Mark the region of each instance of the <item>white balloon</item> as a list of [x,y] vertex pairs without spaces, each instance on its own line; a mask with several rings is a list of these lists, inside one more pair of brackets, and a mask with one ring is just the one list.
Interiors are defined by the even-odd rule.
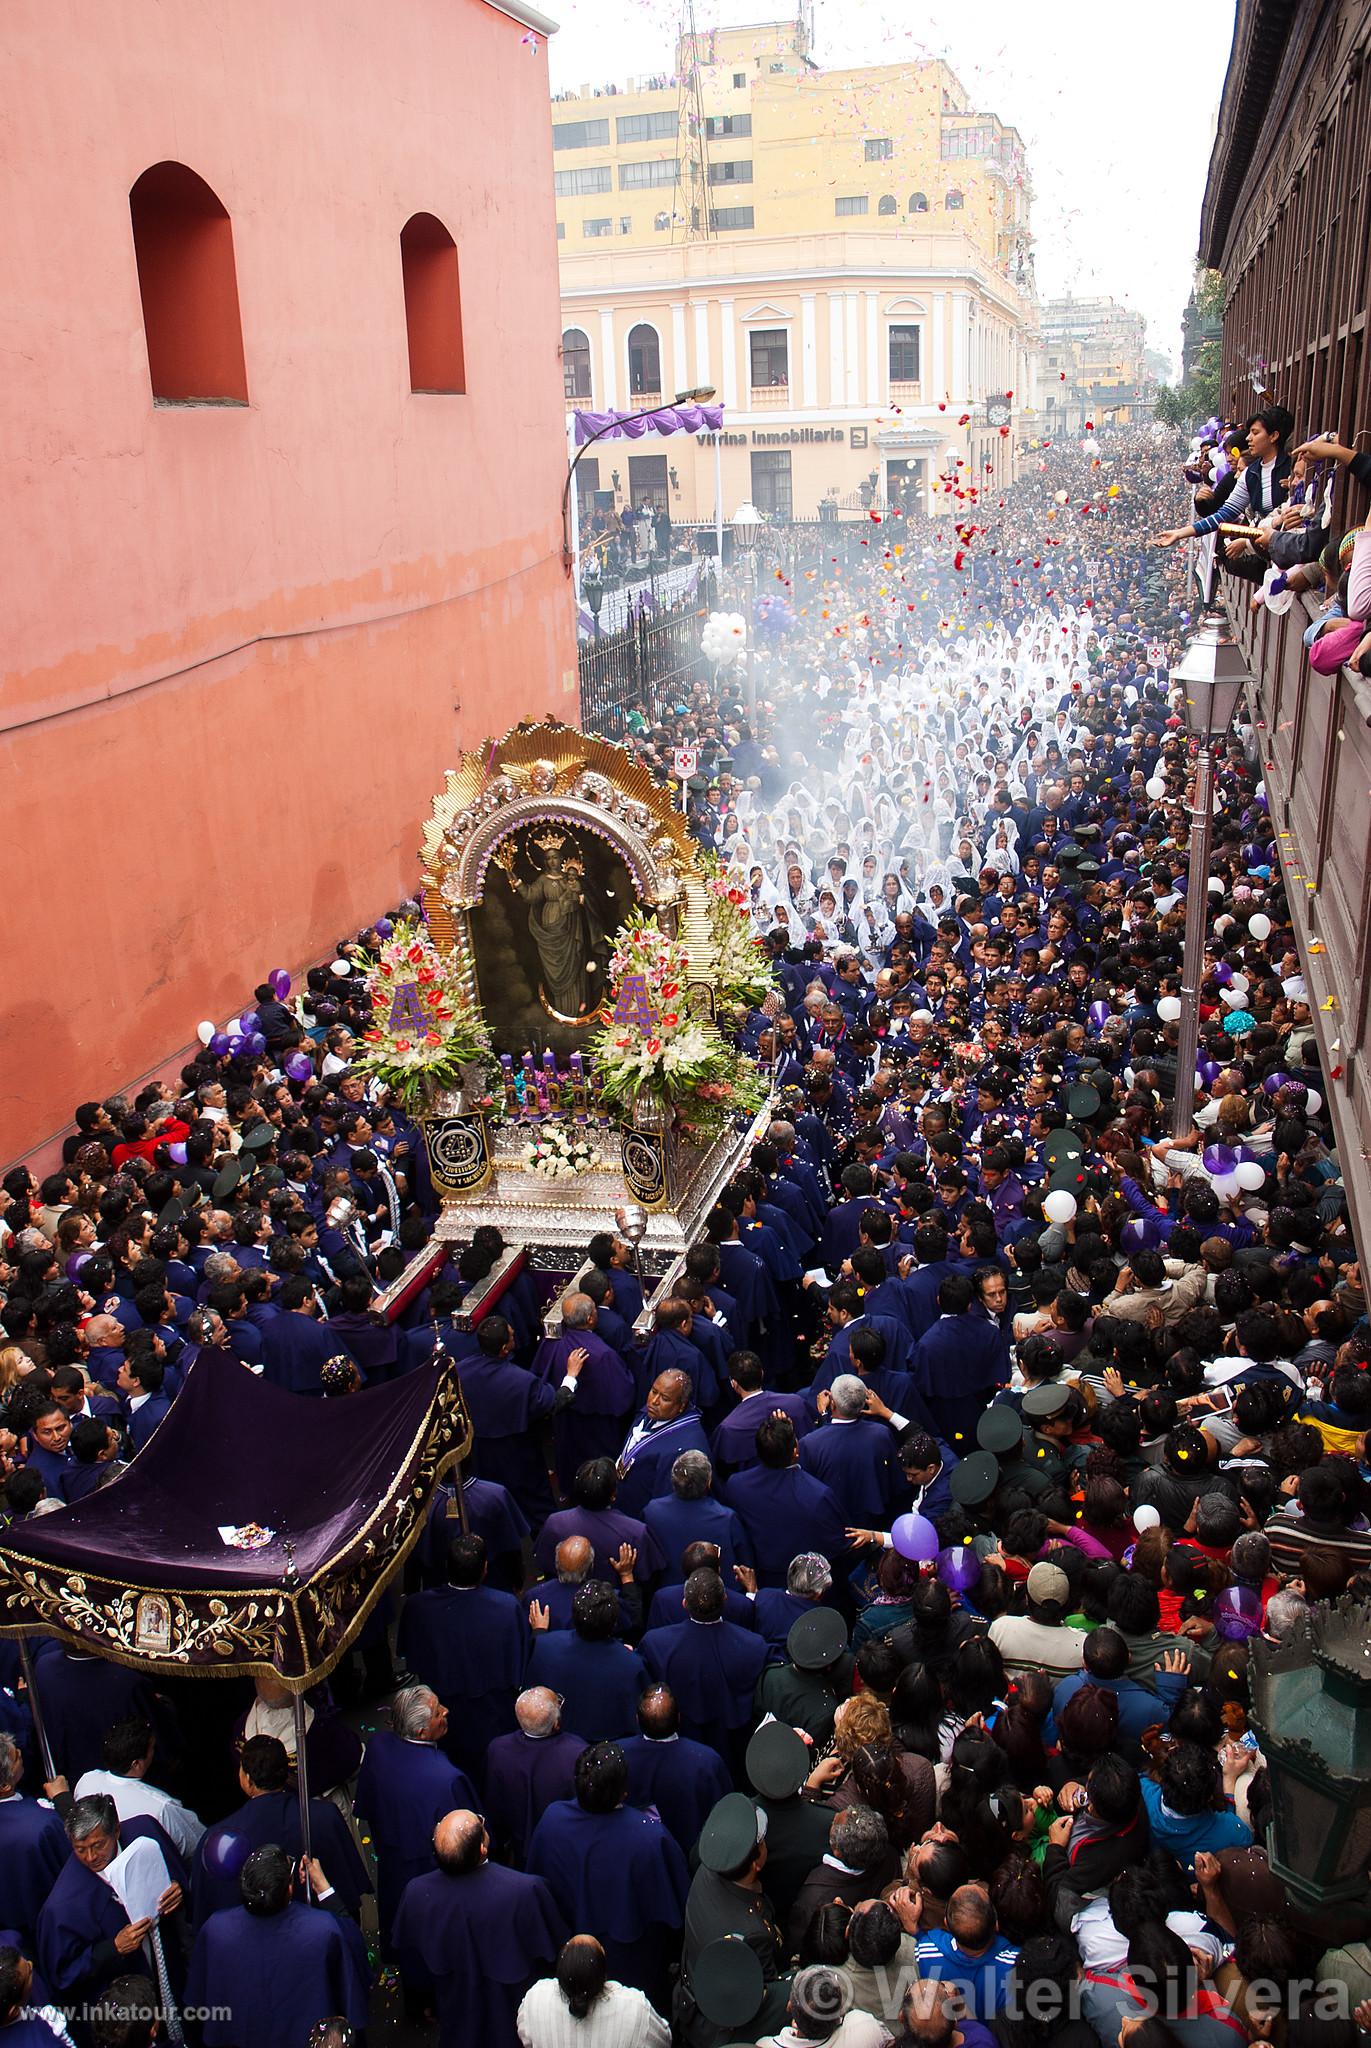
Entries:
[[1306,1111],[1311,1114],[1316,1114],[1323,1108],[1323,1098],[1317,1090],[1307,1089],[1305,1107]]
[[1048,1194],[1043,1203],[1043,1213],[1048,1220],[1057,1224],[1066,1224],[1077,1214],[1077,1199],[1066,1189],[1057,1189]]
[[1148,1505],[1144,1505],[1135,1509],[1133,1515],[1133,1523],[1136,1533],[1141,1534],[1160,1526],[1161,1518],[1158,1508]]
[[1154,801],[1160,800],[1166,795],[1166,783],[1161,777],[1153,777],[1147,781],[1145,787],[1147,796]]
[[1215,920],[1213,929],[1217,935],[1221,935],[1231,928],[1235,921],[1234,917],[1230,914],[1225,913]]
[[1229,1174],[1211,1177],[1211,1184],[1221,1200],[1229,1200],[1241,1189],[1236,1169]]
[[1250,985],[1247,976],[1235,971],[1228,986],[1231,991],[1239,995],[1246,995]]
[[1182,1014],[1182,1005],[1179,998],[1172,996],[1160,998],[1156,1005],[1158,1017],[1164,1022],[1177,1022]]
[[1248,920],[1248,931],[1255,940],[1262,941],[1269,937],[1272,929],[1271,919],[1263,913],[1258,913]]
[[1266,1177],[1265,1171],[1260,1164],[1254,1161],[1242,1161],[1236,1166],[1233,1177],[1244,1192],[1255,1192],[1263,1186]]
[[1222,880],[1216,877],[1209,877],[1208,882],[1208,891],[1210,895],[1222,897],[1225,892],[1225,886]]
[[197,1024],[197,1037],[202,1045],[208,1045],[211,1038],[215,1035],[216,1028],[212,1021],[206,1020]]
[[342,978],[351,974],[352,968],[350,961],[340,955],[331,962],[331,971],[335,976]]
[[1220,997],[1223,1004],[1231,1009],[1238,1009],[1244,1006],[1246,990],[1240,990],[1230,984],[1220,990]]

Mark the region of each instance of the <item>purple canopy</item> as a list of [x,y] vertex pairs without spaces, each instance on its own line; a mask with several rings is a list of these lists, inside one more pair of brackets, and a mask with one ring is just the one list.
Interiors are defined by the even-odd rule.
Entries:
[[649,432],[666,435],[682,432],[718,431],[722,428],[724,407],[721,403],[711,404],[685,402],[675,406],[664,406],[654,411],[637,415],[608,412],[577,411],[574,416],[576,445],[580,446],[593,438],[640,438]]
[[[472,1432],[453,1363],[445,1359],[413,1370],[396,1382],[332,1401],[291,1394],[260,1380],[225,1352],[200,1355],[164,1421],[124,1473],[73,1506],[6,1529],[0,1537],[0,1636],[47,1632],[73,1648],[167,1675],[268,1675],[299,1691],[326,1676],[346,1650],[423,1529],[436,1480],[471,1448]],[[255,1524],[275,1533],[262,1549],[233,1548],[218,1531]]]

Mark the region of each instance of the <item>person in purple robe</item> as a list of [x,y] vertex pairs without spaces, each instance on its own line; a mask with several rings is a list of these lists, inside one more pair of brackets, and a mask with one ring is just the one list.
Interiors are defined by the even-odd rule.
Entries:
[[376,1860],[378,1925],[383,1952],[389,1957],[391,1928],[400,1897],[410,1879],[434,1868],[432,1838],[439,1819],[457,1807],[479,1809],[475,1791],[465,1773],[453,1765],[439,1746],[447,1732],[448,1711],[428,1687],[416,1685],[397,1692],[391,1705],[391,1728],[376,1730],[368,1739],[354,1797],[354,1813],[367,1819]]
[[39,1911],[70,1853],[66,1831],[50,1803],[20,1794],[24,1762],[18,1745],[10,1734],[0,1734],[0,1925],[15,1932],[24,1948],[32,1949]]
[[345,1337],[317,1320],[318,1306],[313,1286],[304,1275],[292,1275],[283,1282],[278,1297],[282,1313],[261,1331],[262,1378],[287,1391],[315,1396],[322,1395],[321,1368],[334,1355],[353,1356]]
[[[162,1923],[181,1909],[188,1883],[186,1871],[170,1839],[150,1816],[140,1816],[121,1823],[112,1799],[101,1793],[73,1801],[64,1823],[71,1850],[39,1914],[36,1935],[37,1961],[54,1995],[67,2004],[84,2004],[97,1998],[109,1983],[145,1954],[145,1946],[156,1931],[169,1958],[180,1944]],[[158,1896],[156,1918],[131,1919],[117,1892],[102,1874],[134,1840],[149,1838],[161,1852],[171,1881]]]
[[720,1753],[682,1733],[677,1701],[666,1685],[654,1684],[641,1696],[638,1707],[638,1732],[618,1742],[628,1766],[628,1800],[633,1807],[655,1810],[682,1850],[689,1856],[712,1809],[732,1788],[732,1777]]
[[489,1861],[490,1836],[478,1813],[458,1809],[441,1819],[433,1838],[437,1870],[412,1879],[401,1899],[391,1934],[400,1972],[408,1996],[432,2002],[438,2017],[440,2048],[519,2048],[516,2019],[520,2003],[533,1982],[550,1971],[568,1929],[543,1878],[510,1870]]
[[[554,1556],[555,1576],[543,1579],[528,1587],[523,1596],[531,1606],[541,1607],[547,1613],[547,1626],[553,1631],[571,1629],[572,1609],[576,1592],[591,1575],[596,1555],[588,1539],[582,1536],[570,1536],[558,1543]],[[624,1546],[611,1562],[620,1581],[620,1628],[626,1637],[642,1624],[642,1597],[633,1580],[634,1561],[630,1554],[632,1546]]]
[[[293,1857],[302,1853],[298,1793],[284,1744],[272,1736],[252,1736],[242,1744],[237,1777],[246,1802],[205,1834],[196,1852],[192,1889],[195,1925],[198,1929],[212,1912],[234,1908],[239,1898],[239,1875],[249,1854],[273,1842]],[[328,1870],[340,1908],[357,1917],[363,1895],[371,1891],[371,1881],[350,1830],[337,1807],[326,1798],[309,1799],[310,1848]]]
[[465,1507],[466,1533],[478,1535],[486,1542],[489,1565],[489,1584],[515,1592],[523,1582],[523,1544],[531,1529],[517,1501],[504,1485],[492,1480],[456,1473],[436,1486],[427,1523],[417,1551],[425,1583],[443,1583],[446,1578],[447,1553],[452,1539],[462,1531],[462,1507]]
[[590,1239],[586,1252],[594,1266],[608,1277],[619,1314],[631,1327],[643,1312],[644,1296],[642,1283],[634,1269],[634,1249],[628,1241],[615,1232],[599,1232]]
[[855,1374],[839,1374],[829,1391],[827,1420],[799,1446],[799,1466],[829,1488],[838,1501],[849,1526],[882,1526],[906,1494],[898,1457],[896,1438],[890,1426],[867,1413],[868,1388]]
[[540,1523],[555,1505],[549,1474],[552,1452],[551,1428],[554,1411],[568,1406],[580,1390],[554,1386],[515,1361],[515,1331],[504,1315],[485,1316],[476,1330],[476,1355],[464,1360],[459,1371],[463,1397],[476,1434],[471,1466],[480,1478],[506,1486],[529,1521]]
[[756,1441],[759,1464],[733,1475],[728,1484],[726,1501],[737,1513],[752,1542],[758,1581],[769,1588],[783,1586],[791,1559],[803,1551],[818,1551],[836,1563],[849,1549],[841,1507],[829,1489],[799,1466],[794,1428],[786,1416],[769,1418],[758,1427]]
[[514,1727],[513,1703],[522,1680],[529,1639],[523,1604],[512,1594],[486,1586],[487,1550],[481,1537],[469,1535],[456,1538],[449,1547],[448,1584],[410,1596],[403,1607],[398,1640],[399,1654],[448,1708],[452,1719],[447,1741],[449,1755],[479,1783],[487,1744]]
[[587,1746],[584,1738],[562,1726],[562,1704],[557,1694],[545,1687],[529,1687],[516,1700],[517,1730],[496,1739],[488,1749],[486,1763],[485,1820],[503,1861],[522,1868],[533,1829],[550,1803],[573,1796],[575,1760]]
[[729,1474],[757,1463],[756,1433],[760,1424],[778,1411],[790,1417],[798,1440],[802,1440],[813,1423],[804,1397],[795,1393],[773,1393],[765,1388],[763,1362],[754,1350],[734,1350],[729,1359],[730,1386],[738,1398],[737,1405],[718,1425],[712,1437],[712,1456],[716,1470]]
[[73,1785],[86,1771],[102,1768],[104,1735],[116,1722],[139,1717],[160,1728],[167,1717],[159,1713],[148,1678],[135,1671],[92,1654],[80,1653],[50,1642],[41,1647],[35,1659],[35,1687],[41,1702],[44,1724],[57,1770]]
[[748,1537],[734,1511],[712,1495],[713,1469],[709,1456],[695,1448],[682,1450],[670,1464],[670,1494],[662,1493],[648,1502],[644,1510],[644,1522],[664,1558],[673,1564],[691,1543],[704,1542],[716,1545],[728,1574],[735,1562],[750,1563],[752,1555]]
[[572,1390],[572,1398],[553,1416],[557,1471],[562,1487],[567,1490],[578,1467],[588,1459],[616,1454],[636,1399],[633,1375],[621,1357],[595,1332],[596,1308],[588,1296],[574,1291],[561,1299],[562,1335],[540,1343],[531,1367],[535,1377],[555,1389]]
[[368,2020],[370,1973],[362,1933],[342,1910],[321,1861],[311,1858],[306,1876],[318,1905],[293,1897],[300,1876],[291,1857],[276,1843],[255,1849],[243,1866],[240,1880],[241,1904],[212,1914],[197,1934],[187,1978],[186,2004],[217,2015],[199,2022],[204,2048],[299,2048],[322,2017],[338,2014],[360,2031]]
[[636,1554],[635,1574],[640,1582],[647,1582],[663,1564],[654,1541],[642,1521],[621,1511],[617,1505],[618,1473],[611,1455],[589,1460],[576,1469],[572,1486],[572,1505],[547,1518],[534,1546],[534,1565],[545,1576],[551,1568],[558,1545],[569,1536],[583,1536],[591,1543],[595,1560],[590,1573],[600,1580],[612,1580],[616,1575],[614,1560],[627,1544]]
[[534,1641],[527,1672],[528,1684],[545,1686],[562,1698],[567,1721],[591,1743],[633,1732],[638,1698],[647,1681],[647,1671],[639,1654],[619,1639],[618,1602],[608,1586],[592,1579],[578,1589],[573,1605],[573,1629],[553,1633],[546,1628],[542,1612],[535,1610],[530,1618]]
[[654,1334],[635,1362],[635,1383],[640,1399],[646,1399],[648,1391],[659,1378],[668,1373],[677,1373],[690,1382],[701,1410],[713,1410],[719,1401],[724,1386],[714,1372],[708,1358],[692,1340],[694,1312],[689,1303],[673,1295],[658,1305],[654,1312]]
[[685,1582],[682,1615],[669,1625],[647,1631],[639,1648],[649,1672],[670,1689],[680,1709],[681,1725],[688,1736],[728,1757],[738,1745],[739,1732],[751,1727],[753,1694],[767,1658],[767,1647],[755,1632],[724,1619],[725,1590],[718,1572],[707,1568],[692,1572]]
[[688,1372],[671,1367],[660,1372],[651,1383],[644,1408],[628,1430],[617,1460],[617,1502],[620,1512],[639,1518],[650,1501],[671,1493],[673,1464],[681,1454],[692,1451],[707,1458],[709,1446],[693,1396],[693,1384]]
[[601,1742],[581,1753],[575,1768],[575,1798],[550,1805],[535,1830],[528,1851],[529,1872],[544,1878],[565,1920],[579,1931],[593,1933],[604,1948],[610,1973],[616,1980],[642,1990],[659,2010],[669,2003],[669,1964],[682,1926],[689,1878],[685,1855],[660,1819],[627,1804],[630,1773],[623,1751],[615,1742]]
[[1008,1361],[1002,1332],[978,1307],[972,1280],[965,1272],[953,1271],[944,1278],[938,1287],[938,1319],[918,1342],[912,1366],[914,1379],[935,1422],[937,1435],[961,1455],[974,1438],[977,1419],[996,1391],[1008,1378]]
[[33,1963],[10,1941],[0,1941],[0,2035],[6,2048],[65,2048],[71,2039],[60,2011],[50,2006],[35,1976]]

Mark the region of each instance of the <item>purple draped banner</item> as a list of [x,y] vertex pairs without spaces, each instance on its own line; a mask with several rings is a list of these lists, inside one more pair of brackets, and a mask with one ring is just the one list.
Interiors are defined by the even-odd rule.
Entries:
[[579,410],[575,414],[575,440],[579,447],[592,438],[640,438],[649,433],[668,435],[683,432],[719,431],[723,427],[723,404],[701,404],[692,402],[673,406],[664,406],[652,412],[636,415],[613,412],[597,413]]

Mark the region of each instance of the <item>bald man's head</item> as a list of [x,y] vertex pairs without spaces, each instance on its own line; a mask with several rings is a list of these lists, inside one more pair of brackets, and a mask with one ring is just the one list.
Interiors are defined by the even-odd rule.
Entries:
[[101,1314],[91,1317],[85,1327],[85,1335],[90,1348],[122,1348],[124,1340],[124,1328],[114,1316]]
[[558,1581],[564,1584],[579,1585],[585,1581],[594,1563],[594,1550],[589,1540],[583,1536],[574,1536],[563,1539],[557,1546],[555,1552],[555,1565]]
[[459,1809],[445,1815],[438,1823],[433,1838],[435,1857],[441,1872],[454,1877],[470,1874],[485,1860],[488,1840],[481,1816],[469,1810]]
[[667,1686],[657,1685],[648,1688],[640,1697],[638,1707],[638,1721],[640,1732],[649,1739],[660,1741],[667,1740],[676,1735],[679,1728],[679,1714],[675,1697]]
[[516,1702],[516,1717],[520,1730],[529,1738],[535,1740],[548,1739],[559,1730],[561,1710],[558,1696],[547,1687],[531,1687],[520,1694]]
[[561,1307],[563,1327],[568,1330],[584,1329],[593,1326],[596,1316],[596,1306],[589,1296],[579,1292],[572,1292],[562,1298]]

